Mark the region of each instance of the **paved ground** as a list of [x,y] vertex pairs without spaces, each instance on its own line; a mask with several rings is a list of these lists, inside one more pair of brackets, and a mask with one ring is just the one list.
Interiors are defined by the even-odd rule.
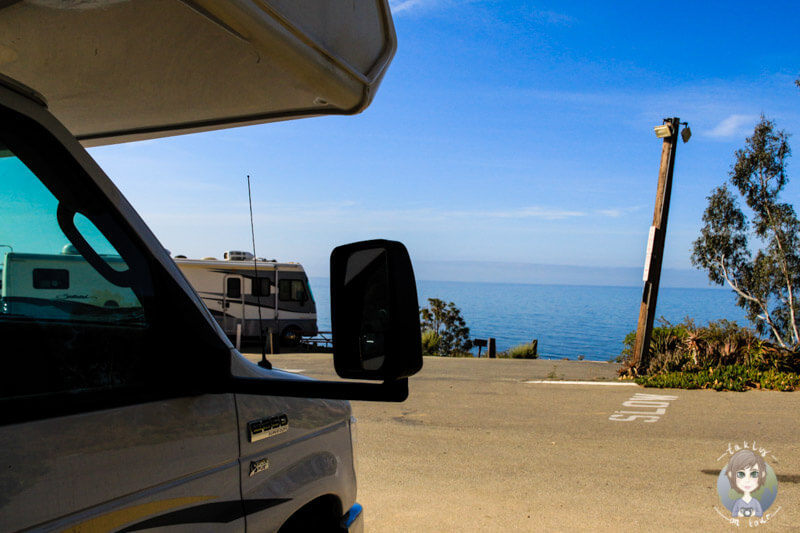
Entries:
[[[764,447],[767,461],[778,475],[778,497],[767,513],[774,513],[761,528],[774,531],[800,530],[800,394],[756,391],[741,393],[644,389],[634,385],[610,385],[616,374],[616,364],[583,362],[446,359],[426,358],[424,370],[412,379],[410,399],[401,404],[354,402],[352,407],[359,421],[359,501],[365,506],[367,531],[698,531],[747,530],[757,523],[740,518],[738,527],[728,522],[717,492],[717,477],[727,461],[729,445]],[[303,354],[271,356],[277,366],[327,378],[332,375],[330,357]],[[566,380],[594,380],[594,384],[538,383],[556,378]],[[632,400],[639,393],[667,397]]]

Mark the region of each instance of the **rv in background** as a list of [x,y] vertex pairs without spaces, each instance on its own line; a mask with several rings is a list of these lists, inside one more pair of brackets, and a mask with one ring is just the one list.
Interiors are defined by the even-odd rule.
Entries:
[[[4,255],[0,270],[0,313],[22,317],[28,316],[46,320],[59,320],[68,319],[76,321],[127,323],[131,325],[143,320],[142,306],[131,288],[116,286],[101,276],[71,245],[66,245],[60,254],[19,253],[9,252]],[[120,256],[112,255],[98,255],[102,260],[116,271],[123,271],[128,268]]]
[[260,338],[259,319],[264,332],[269,328],[273,334],[279,334],[282,345],[295,345],[302,336],[313,336],[317,334],[316,307],[306,274],[302,266],[297,263],[280,263],[259,258],[255,259],[251,253],[239,251],[225,251],[221,261],[215,258],[189,259],[179,255],[175,259],[176,263],[227,335],[234,338],[237,333],[237,327],[241,324],[241,335],[246,338]]

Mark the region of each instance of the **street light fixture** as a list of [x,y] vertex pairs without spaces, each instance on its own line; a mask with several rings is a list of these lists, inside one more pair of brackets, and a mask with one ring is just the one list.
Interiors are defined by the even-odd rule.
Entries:
[[681,124],[685,126],[684,127],[681,132],[681,136],[684,143],[687,143],[691,137],[692,134],[690,129],[688,125],[689,124],[685,122]]
[[672,129],[670,124],[662,124],[662,125],[654,127],[654,131],[657,138],[666,138],[672,136]]
[[[673,136],[673,124],[671,119],[665,119],[665,123],[659,126],[654,127],[654,131],[657,138],[667,138]],[[692,134],[687,122],[680,123],[675,123],[675,127],[684,126],[680,133],[682,139],[684,143],[688,142]]]

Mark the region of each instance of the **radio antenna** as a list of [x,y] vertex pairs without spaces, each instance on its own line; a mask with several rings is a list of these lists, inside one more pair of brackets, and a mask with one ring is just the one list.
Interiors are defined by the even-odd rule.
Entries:
[[248,194],[250,217],[252,243],[253,251],[254,283],[257,299],[259,334],[260,342],[262,350],[262,358],[258,365],[264,368],[271,369],[273,365],[266,359],[266,343],[264,335],[261,307],[261,296],[263,287],[260,283],[258,275],[257,260],[255,241],[253,216],[251,188],[250,183],[250,176],[247,175]]

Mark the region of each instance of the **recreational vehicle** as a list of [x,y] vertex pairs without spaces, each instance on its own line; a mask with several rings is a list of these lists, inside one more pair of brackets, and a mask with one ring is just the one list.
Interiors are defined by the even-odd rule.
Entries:
[[317,334],[316,307],[312,292],[302,265],[295,263],[281,263],[253,257],[252,253],[240,251],[225,251],[221,261],[214,258],[192,259],[175,257],[176,263],[227,335],[257,338],[269,332],[278,336],[282,345],[295,345],[302,336],[313,336]]
[[[8,315],[25,316],[33,314],[41,318],[96,321],[101,320],[126,320],[135,321],[143,318],[141,304],[130,288],[117,286],[105,279],[71,246],[67,244],[61,254],[7,253],[3,256],[0,291],[0,312]],[[124,269],[124,263],[120,256],[102,256],[104,261],[117,270]],[[44,307],[41,302],[48,302]]]
[[[358,113],[368,107],[397,46],[386,0],[306,2],[267,0],[100,0],[80,1],[0,1],[0,247],[4,254],[0,314],[3,368],[0,377],[0,531],[362,531],[364,514],[356,498],[356,422],[347,399],[402,401],[408,396],[408,378],[422,366],[415,282],[408,253],[399,242],[375,240],[337,246],[331,254],[331,311],[336,373],[350,381],[320,381],[275,369],[266,358],[254,365],[237,351],[156,236],[84,147],[319,115]],[[280,267],[276,272],[279,320],[281,289],[300,301],[308,294],[300,268],[283,290]],[[244,273],[231,275],[252,296]],[[77,253],[58,253],[67,242]]]

